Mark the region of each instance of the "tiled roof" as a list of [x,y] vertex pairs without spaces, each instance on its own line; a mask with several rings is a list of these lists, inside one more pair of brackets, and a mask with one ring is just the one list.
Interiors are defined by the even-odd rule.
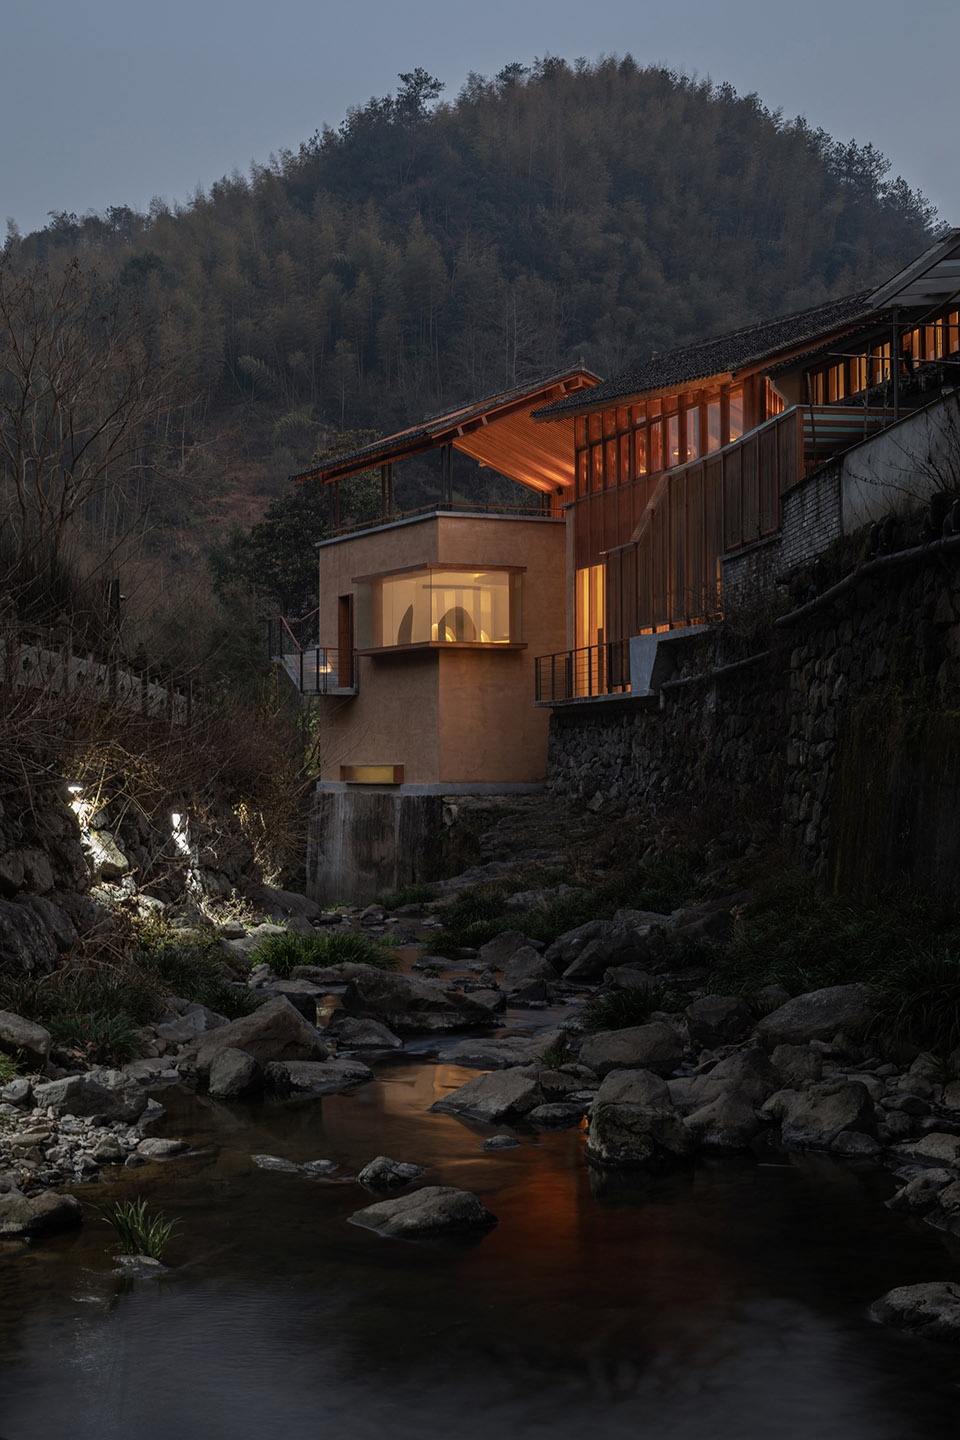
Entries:
[[818,337],[865,319],[870,314],[869,291],[863,291],[804,311],[754,324],[712,339],[656,356],[592,388],[588,394],[573,394],[532,413],[534,419],[553,419],[581,411],[594,411],[648,392],[681,386],[755,365]]

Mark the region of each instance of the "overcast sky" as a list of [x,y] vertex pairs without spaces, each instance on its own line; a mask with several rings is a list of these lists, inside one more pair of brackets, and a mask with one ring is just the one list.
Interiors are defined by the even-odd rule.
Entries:
[[957,69],[960,52],[960,0],[809,0],[788,7],[783,0],[482,0],[201,0],[170,0],[150,7],[128,0],[25,0],[5,13],[0,112],[5,140],[0,158],[0,221],[10,216],[24,232],[45,225],[49,211],[85,212],[123,204],[144,210],[155,195],[179,203],[221,176],[296,146],[324,124],[338,125],[348,107],[395,90],[398,73],[421,66],[445,82],[451,99],[471,70],[491,77],[507,63],[551,55],[572,59],[631,53],[641,65],[656,63],[757,93],[766,105],[823,127],[837,139],[871,142],[891,159],[893,170],[935,203],[943,220],[960,225],[960,146],[957,142]]

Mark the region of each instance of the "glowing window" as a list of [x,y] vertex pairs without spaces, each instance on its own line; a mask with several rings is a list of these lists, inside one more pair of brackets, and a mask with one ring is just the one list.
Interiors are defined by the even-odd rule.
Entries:
[[521,642],[521,572],[510,570],[455,568],[447,569],[437,567],[374,577],[358,583],[358,649],[373,649],[434,644],[494,645]]

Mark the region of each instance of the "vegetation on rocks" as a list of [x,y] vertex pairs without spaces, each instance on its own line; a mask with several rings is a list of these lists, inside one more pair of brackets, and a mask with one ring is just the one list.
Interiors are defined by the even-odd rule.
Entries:
[[267,937],[252,955],[254,962],[267,964],[278,978],[288,978],[298,966],[328,967],[348,963],[364,964],[383,970],[397,969],[397,960],[385,947],[358,932],[347,930],[339,930],[331,933],[307,935],[291,932]]
[[587,1003],[584,1014],[584,1025],[588,1030],[599,1031],[622,1029],[646,1023],[654,1011],[675,1012],[683,1009],[690,1001],[690,995],[667,982],[656,982],[648,985],[602,990]]

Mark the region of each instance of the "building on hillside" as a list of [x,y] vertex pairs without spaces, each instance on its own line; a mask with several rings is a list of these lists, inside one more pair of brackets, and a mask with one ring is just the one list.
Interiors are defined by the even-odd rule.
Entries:
[[664,673],[664,643],[719,617],[730,603],[769,589],[776,574],[808,559],[841,535],[941,488],[957,438],[952,420],[960,381],[960,230],[952,230],[882,287],[662,355],[593,388],[533,412],[540,423],[575,420],[576,493],[568,512],[574,642],[570,650],[539,659],[537,697],[545,705],[626,692],[649,693],[655,672]]
[[[321,898],[364,898],[416,876],[416,854],[435,830],[441,796],[540,787],[546,771],[549,709],[561,706],[647,703],[671,672],[676,645],[745,599],[771,593],[784,573],[817,555],[841,535],[941,490],[960,489],[960,230],[950,231],[886,285],[658,356],[605,382],[580,369],[462,408],[296,477],[329,487],[334,535],[320,545],[319,609],[307,637],[285,622],[274,622],[271,653],[282,659],[302,691],[321,696],[325,751],[309,860],[310,883]],[[451,456],[456,448],[531,491],[531,508],[499,515],[453,503]],[[443,498],[422,512],[400,515],[393,504],[394,465],[434,449],[442,456]],[[381,469],[382,517],[364,528],[339,529],[339,480],[372,466]]]
[[[303,693],[317,696],[321,711],[321,767],[309,859],[309,883],[320,898],[369,898],[413,879],[439,824],[441,797],[460,794],[519,793],[543,788],[549,716],[532,705],[534,658],[569,644],[566,622],[566,533],[562,508],[574,485],[572,420],[546,432],[530,420],[530,410],[596,383],[596,377],[578,369],[459,409],[295,477],[329,488],[333,536],[319,544],[319,609],[306,621],[275,620],[271,626],[271,649]],[[453,497],[452,456],[454,449],[522,485],[529,502],[513,507],[487,507]],[[394,505],[394,470],[406,457],[439,452],[442,494],[435,503],[408,514]],[[370,468],[380,469],[382,506],[376,522],[340,528],[340,481]]]

